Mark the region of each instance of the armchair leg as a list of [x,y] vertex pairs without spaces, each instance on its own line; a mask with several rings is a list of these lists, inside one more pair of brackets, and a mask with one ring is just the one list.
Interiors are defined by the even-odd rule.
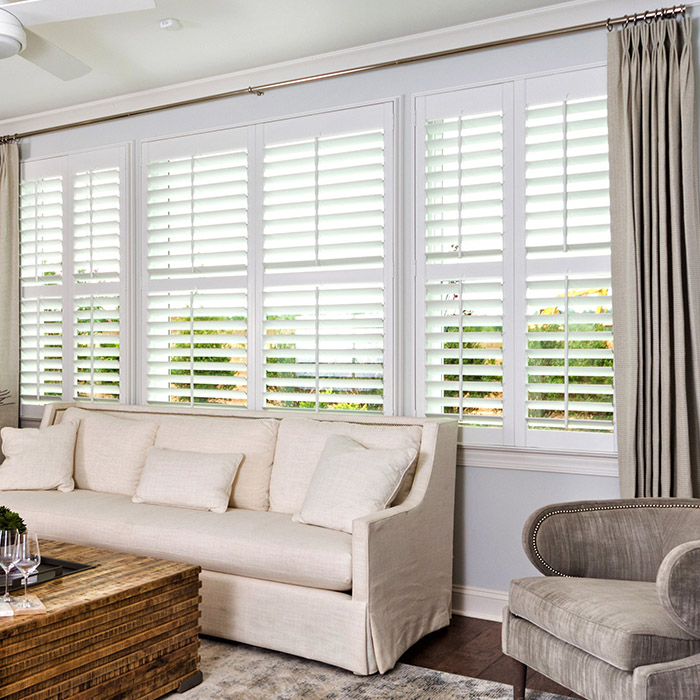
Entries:
[[516,659],[512,659],[513,669],[513,700],[525,700],[526,680],[528,667],[523,663]]

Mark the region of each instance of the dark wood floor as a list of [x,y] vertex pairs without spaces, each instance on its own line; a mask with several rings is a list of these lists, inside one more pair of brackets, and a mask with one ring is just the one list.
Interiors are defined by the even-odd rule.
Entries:
[[[509,684],[511,680],[511,660],[501,652],[501,623],[454,615],[450,626],[426,636],[403,655],[400,661],[405,663],[441,671]],[[534,671],[528,671],[527,687],[557,694],[565,697],[578,698],[580,697]]]

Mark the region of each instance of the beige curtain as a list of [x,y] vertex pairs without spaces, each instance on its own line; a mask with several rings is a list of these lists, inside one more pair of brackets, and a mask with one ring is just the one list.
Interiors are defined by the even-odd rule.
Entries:
[[18,148],[16,143],[0,143],[0,428],[7,426],[17,426],[19,413],[19,255],[18,251],[19,205],[19,165]]
[[623,497],[700,496],[700,260],[694,76],[690,18],[637,25],[609,34],[608,70],[615,362],[615,391],[621,490]]

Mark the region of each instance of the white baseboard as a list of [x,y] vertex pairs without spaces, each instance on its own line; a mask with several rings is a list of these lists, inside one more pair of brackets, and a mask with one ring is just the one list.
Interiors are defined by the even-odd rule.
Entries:
[[452,601],[454,614],[501,622],[503,608],[507,605],[508,592],[499,591],[469,586],[454,585]]

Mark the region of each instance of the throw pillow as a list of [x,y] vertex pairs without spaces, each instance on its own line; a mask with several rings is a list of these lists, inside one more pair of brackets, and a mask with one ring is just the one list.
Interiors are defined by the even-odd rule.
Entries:
[[369,449],[347,437],[336,435],[328,438],[306,494],[301,511],[293,516],[294,521],[343,531],[351,533],[353,520],[384,509],[392,501],[400,486],[404,475],[417,455],[414,448],[388,449]]
[[62,421],[80,419],[76,444],[74,476],[76,487],[82,489],[133,496],[136,490],[146,458],[146,451],[154,442],[158,425],[156,421],[141,418],[133,419],[122,418],[96,411],[85,410],[72,407],[65,412]]
[[68,421],[60,424],[38,429],[23,429],[4,427],[0,432],[3,453],[6,458],[0,467],[0,491],[15,490],[57,490],[68,493],[74,489],[73,472],[74,456],[78,423],[74,421]]
[[243,457],[241,453],[220,454],[210,453],[199,453],[150,447],[147,452],[146,462],[136,493],[132,498],[133,503],[147,503],[205,510],[222,513],[227,510],[233,482]]

